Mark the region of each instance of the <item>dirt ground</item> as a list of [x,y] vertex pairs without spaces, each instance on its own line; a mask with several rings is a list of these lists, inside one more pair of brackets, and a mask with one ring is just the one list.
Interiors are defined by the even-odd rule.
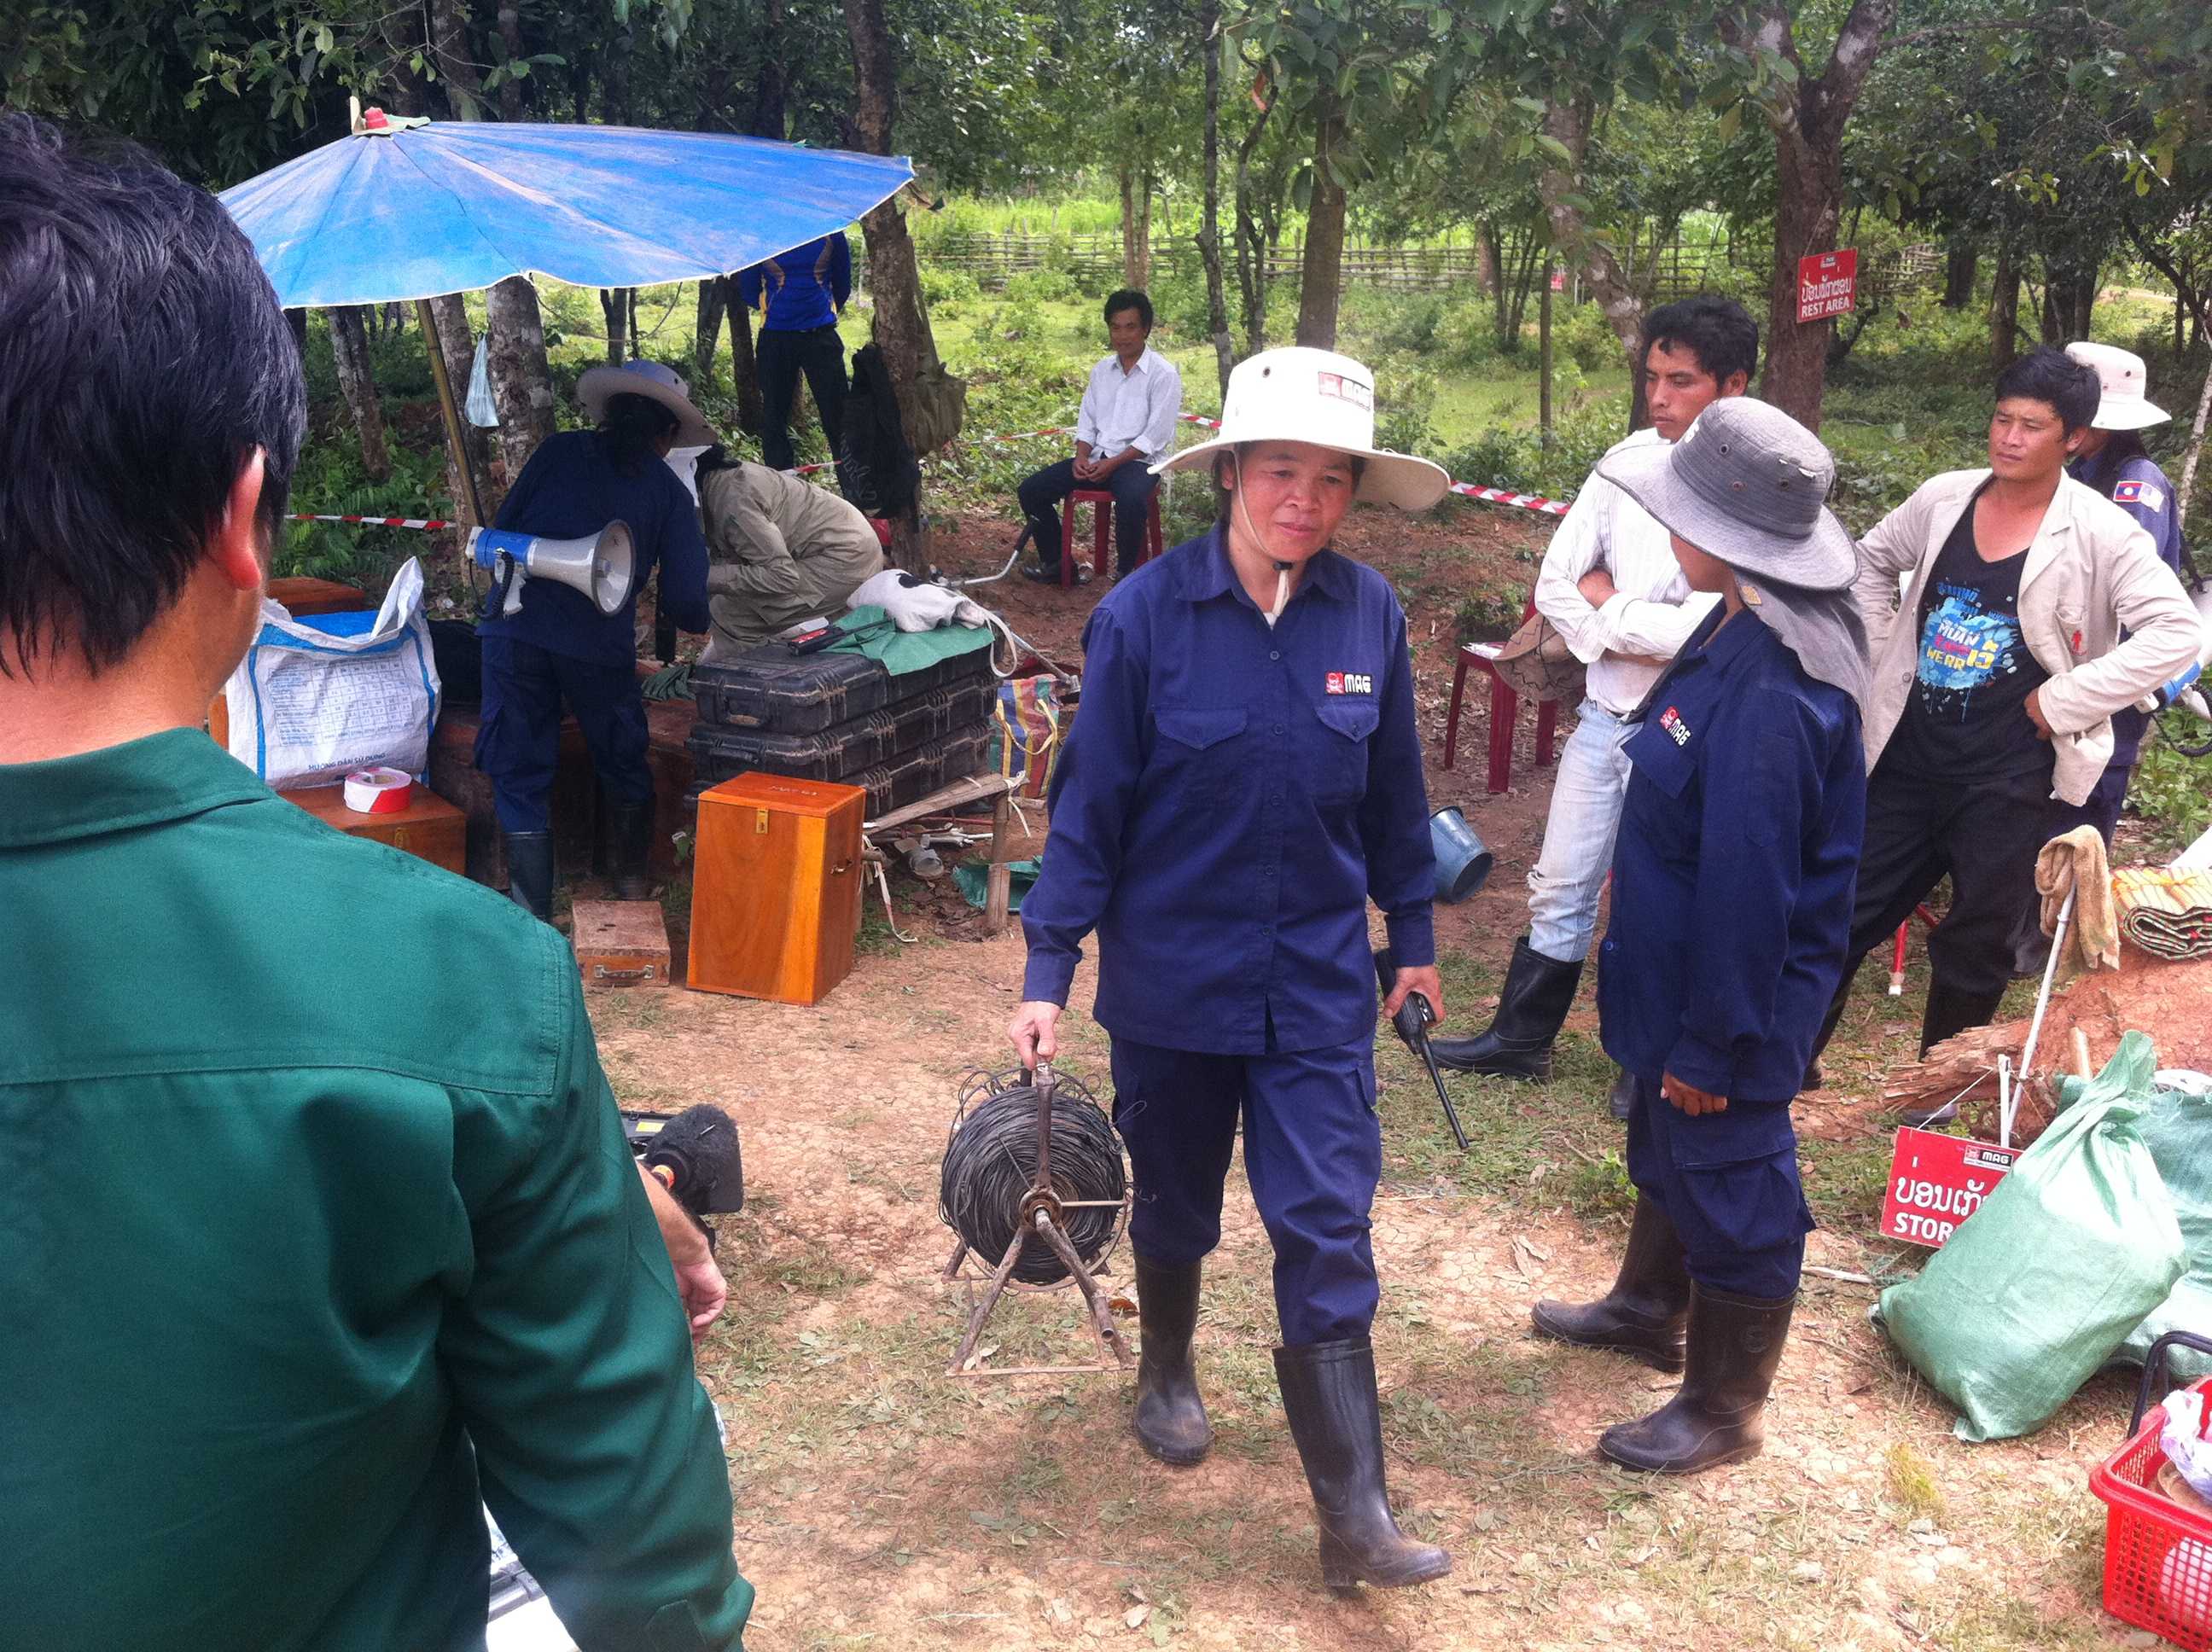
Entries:
[[[1547,1085],[1453,1081],[1474,1145],[1456,1152],[1425,1084],[1393,1042],[1380,1052],[1387,1167],[1374,1232],[1384,1293],[1376,1329],[1394,1499],[1409,1528],[1453,1550],[1452,1576],[1425,1588],[1335,1600],[1318,1582],[1312,1514],[1273,1387],[1268,1251],[1239,1171],[1231,1176],[1223,1247],[1210,1264],[1198,1354],[1218,1444],[1200,1467],[1173,1471],[1144,1456],[1126,1431],[1131,1381],[1117,1375],[948,1379],[966,1303],[937,1277],[952,1243],[936,1212],[938,1167],[964,1074],[1008,1062],[1001,1030],[1019,993],[1019,932],[986,941],[953,896],[905,879],[894,884],[908,946],[890,938],[877,900],[855,973],[819,1007],[799,1009],[676,991],[593,992],[591,1006],[609,1072],[625,1104],[670,1108],[710,1099],[741,1121],[750,1204],[722,1226],[732,1308],[700,1350],[698,1368],[727,1419],[739,1564],[760,1591],[748,1644],[759,1649],[1186,1645],[1194,1648],[2039,1649],[2144,1644],[2099,1611],[2103,1516],[2086,1476],[2125,1429],[2126,1384],[2102,1377],[2030,1440],[1968,1448],[1950,1436],[1951,1412],[1888,1353],[1863,1283],[1809,1275],[1757,1461],[1677,1484],[1630,1476],[1594,1458],[1598,1431],[1660,1404],[1673,1382],[1618,1359],[1536,1341],[1527,1330],[1530,1300],[1601,1292],[1614,1268],[1626,1200],[1587,984]],[[1550,777],[1530,765],[1526,723],[1509,793],[1483,793],[1484,709],[1474,695],[1456,774],[1440,768],[1455,607],[1471,586],[1526,585],[1547,522],[1470,506],[1412,525],[1362,512],[1345,544],[1396,578],[1413,619],[1432,803],[1459,802],[1498,857],[1488,889],[1438,917],[1449,1017],[1459,1029],[1484,1022],[1522,908]],[[1837,1048],[1830,1089],[1802,1106],[1815,1266],[1887,1279],[1918,1264],[1874,1231],[1888,1150],[1862,1105],[1917,1026],[1917,999],[1886,999],[1869,969]],[[1009,1298],[987,1340],[997,1364],[1088,1358],[1075,1297],[1064,1291]],[[1016,580],[981,592],[1033,643],[1069,661],[1097,587],[1048,591]],[[1105,1092],[1105,1038],[1088,1020],[1089,969],[1077,981],[1065,1068]],[[961,572],[996,568],[1014,529],[976,523],[962,539]]]

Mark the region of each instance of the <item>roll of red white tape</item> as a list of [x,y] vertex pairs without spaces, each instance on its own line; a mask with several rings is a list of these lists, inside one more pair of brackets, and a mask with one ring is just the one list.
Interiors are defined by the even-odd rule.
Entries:
[[410,804],[413,785],[411,776],[394,768],[378,766],[354,770],[346,774],[343,783],[343,801],[349,811],[366,814],[380,814],[404,811]]

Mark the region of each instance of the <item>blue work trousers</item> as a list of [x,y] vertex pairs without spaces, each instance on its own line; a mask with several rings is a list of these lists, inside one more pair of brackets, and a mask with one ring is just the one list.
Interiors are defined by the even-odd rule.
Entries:
[[1664,1099],[1657,1075],[1637,1074],[1627,1135],[1627,1169],[1634,1186],[1662,1206],[1683,1243],[1687,1270],[1693,1281],[1706,1287],[1768,1300],[1790,1297],[1799,1287],[1806,1234],[1815,1226],[1802,1194],[1790,1103],[1731,1101],[1724,1111],[1692,1117]]
[[1077,479],[1073,459],[1061,460],[1030,475],[1018,485],[1018,497],[1025,518],[1034,531],[1040,566],[1047,573],[1058,570],[1065,539],[1060,504],[1076,490],[1103,488],[1114,495],[1113,514],[1117,573],[1127,574],[1137,567],[1144,554],[1150,501],[1160,481],[1142,460],[1133,460],[1121,466],[1103,483]]
[[1218,1246],[1225,1180],[1242,1117],[1247,1172],[1257,1208],[1274,1248],[1273,1285],[1283,1341],[1292,1345],[1365,1337],[1380,1295],[1370,1237],[1371,1205],[1382,1164],[1371,1040],[1295,1053],[1235,1055],[1172,1050],[1115,1037],[1111,1050],[1115,1123],[1129,1151],[1135,1189],[1130,1242],[1147,1260],[1170,1266],[1195,1263]]
[[647,758],[649,738],[642,697],[633,665],[594,664],[512,638],[488,636],[482,641],[483,687],[481,720],[474,749],[475,765],[492,780],[498,823],[504,833],[540,832],[550,829],[550,796],[556,772],[563,704],[580,723],[599,782],[614,805],[649,804],[654,793]]

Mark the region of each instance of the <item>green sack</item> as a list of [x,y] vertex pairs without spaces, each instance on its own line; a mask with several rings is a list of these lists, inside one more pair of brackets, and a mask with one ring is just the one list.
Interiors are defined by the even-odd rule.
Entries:
[[[963,861],[952,868],[955,882],[964,900],[973,908],[981,911],[987,907],[988,865],[985,863]],[[1041,871],[1041,859],[1034,858],[1007,863],[1010,878],[1009,913],[1019,913],[1024,896],[1034,884]]]
[[2077,1104],[2063,1112],[1916,1278],[1887,1289],[1875,1313],[1909,1364],[1962,1412],[1954,1432],[1968,1442],[2016,1436],[2040,1428],[2167,1296],[2184,1271],[2185,1249],[2172,1200],[2137,1126],[2155,1063],[2149,1038],[2132,1031]]
[[[2156,1338],[2172,1329],[2212,1335],[2212,1098],[2153,1086],[2137,1127],[2172,1200],[2186,1253],[2185,1272],[2167,1298],[2128,1335],[2116,1357],[2140,1367]],[[2212,1373],[2212,1357],[2178,1345],[2168,1351],[2172,1378],[2176,1384],[2191,1382]],[[2069,1078],[2061,1089],[2069,1105],[2090,1086],[2083,1081]]]

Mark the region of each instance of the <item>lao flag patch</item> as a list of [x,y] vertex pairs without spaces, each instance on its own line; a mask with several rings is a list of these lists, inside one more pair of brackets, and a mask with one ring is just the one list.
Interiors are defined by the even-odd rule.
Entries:
[[2112,496],[2115,503],[2124,505],[2133,504],[2153,512],[2163,510],[2166,502],[2163,491],[2154,483],[2137,479],[2121,482],[2116,488]]

